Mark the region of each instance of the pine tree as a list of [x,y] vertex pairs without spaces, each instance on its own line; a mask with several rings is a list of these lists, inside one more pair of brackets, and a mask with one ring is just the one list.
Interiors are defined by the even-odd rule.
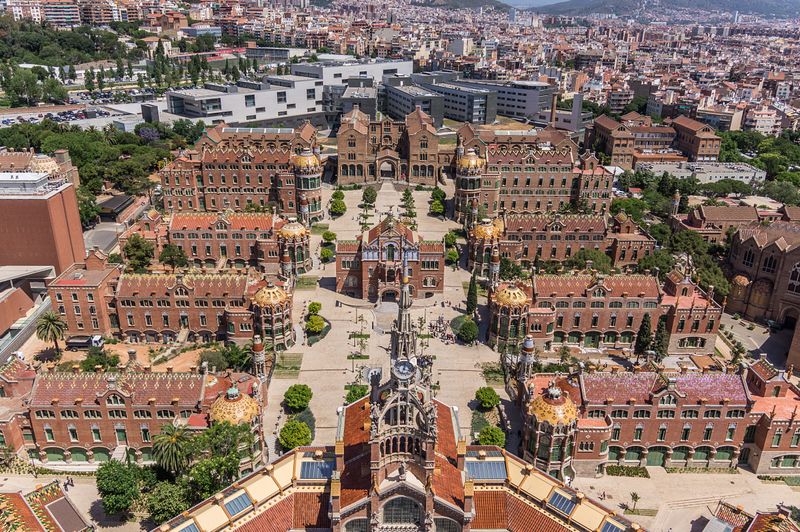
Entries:
[[658,323],[652,347],[656,354],[656,358],[659,362],[664,359],[667,355],[669,344],[670,335],[667,329],[666,322],[664,319],[660,319]]
[[637,356],[637,364],[640,355],[641,355],[651,347],[652,341],[652,330],[650,314],[645,312],[635,342],[634,351]]
[[466,307],[466,311],[468,315],[473,314],[477,309],[478,303],[477,280],[476,274],[474,271],[471,277],[467,295]]

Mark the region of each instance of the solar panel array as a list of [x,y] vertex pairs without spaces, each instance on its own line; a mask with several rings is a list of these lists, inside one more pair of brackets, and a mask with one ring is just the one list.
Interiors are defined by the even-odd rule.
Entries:
[[609,521],[605,523],[601,529],[601,532],[624,532],[625,528],[615,523]]
[[[496,450],[484,450],[484,451],[486,457],[503,457],[502,451]],[[479,451],[475,450],[468,450],[466,453],[466,457],[470,457],[475,458],[479,457]]]
[[252,503],[247,494],[248,493],[242,493],[230,501],[229,501],[224,504],[225,507],[229,514],[229,515],[233,516],[237,515],[247,509],[252,507]]
[[475,461],[469,460],[465,462],[465,467],[468,478],[479,480],[492,480],[494,479],[503,480],[507,478],[506,466],[504,461]]
[[576,504],[572,499],[565,496],[558,492],[554,492],[550,497],[548,501],[549,505],[566,515],[570,515],[575,508]]

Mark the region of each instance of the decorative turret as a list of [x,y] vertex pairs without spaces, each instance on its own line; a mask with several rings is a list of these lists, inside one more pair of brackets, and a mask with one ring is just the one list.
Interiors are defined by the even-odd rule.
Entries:
[[489,279],[490,285],[495,288],[498,284],[500,279],[500,267],[501,261],[499,252],[499,248],[495,246],[492,250],[491,262],[490,266]]
[[301,193],[299,202],[300,210],[300,221],[306,226],[310,226],[311,220],[310,221],[309,203],[308,199],[305,193]]
[[411,287],[407,273],[407,267],[404,263],[404,272],[398,305],[399,307],[398,316],[391,332],[391,353],[393,360],[410,360],[416,362],[416,352],[417,334],[412,323],[410,314],[410,310],[412,303]]
[[678,214],[681,197],[679,192],[680,191],[676,190],[672,198],[671,205],[671,212],[673,216]]
[[266,358],[265,347],[261,338],[259,335],[254,335],[252,349],[253,357],[253,365],[255,374],[263,383],[266,379],[267,374],[266,367]]

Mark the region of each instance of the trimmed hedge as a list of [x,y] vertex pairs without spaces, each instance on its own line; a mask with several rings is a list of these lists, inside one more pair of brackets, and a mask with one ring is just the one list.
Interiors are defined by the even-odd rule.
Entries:
[[605,469],[606,474],[610,476],[632,477],[647,478],[651,478],[646,468],[638,466],[607,465]]

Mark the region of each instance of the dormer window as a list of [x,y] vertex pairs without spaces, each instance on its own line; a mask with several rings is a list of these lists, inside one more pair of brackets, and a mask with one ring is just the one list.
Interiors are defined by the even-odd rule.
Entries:
[[674,395],[665,395],[660,399],[659,404],[659,405],[666,406],[672,406],[676,405],[677,401]]
[[108,396],[106,400],[106,404],[109,405],[122,405],[125,403],[124,402],[123,398],[118,395],[114,394]]

